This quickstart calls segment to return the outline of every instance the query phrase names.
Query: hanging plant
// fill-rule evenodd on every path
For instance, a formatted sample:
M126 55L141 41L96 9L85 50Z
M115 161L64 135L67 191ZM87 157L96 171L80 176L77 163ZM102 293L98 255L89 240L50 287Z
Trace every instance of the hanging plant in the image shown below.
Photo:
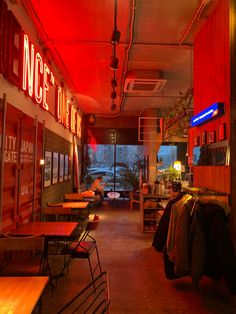
M192 104L193 96L193 89L188 89L186 93L184 94L180 92L180 97L176 104L172 107L168 108L168 112L164 115L164 136L163 134L164 141L171 142L175 140L173 139L177 137L180 138L186 138L187 140L188 134L188 130L190 126L190 119L193 114L193 102Z

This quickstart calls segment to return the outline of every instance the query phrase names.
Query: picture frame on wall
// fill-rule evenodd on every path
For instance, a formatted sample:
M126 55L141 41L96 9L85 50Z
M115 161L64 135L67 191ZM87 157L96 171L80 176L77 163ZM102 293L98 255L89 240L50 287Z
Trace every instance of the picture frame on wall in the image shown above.
M219 125L218 134L219 132L219 139L220 141L225 140L226 136L226 125L227 124L223 123Z
M202 131L201 136L201 145L205 145L206 143L206 135L207 135L206 131Z
M52 166L52 152L48 151L45 151L44 156L45 161L44 168L44 187L47 187L51 185Z
M64 154L60 154L59 157L59 182L63 182L64 178Z
M214 143L216 138L215 135L215 131L212 131L208 133L208 142L210 143Z
M69 176L69 156L67 155L65 155L64 160L64 179L65 181L68 180Z
M195 136L194 139L194 146L199 146L199 136Z
M71 173L72 161L72 157L73 156L69 155L68 162L68 179L71 179Z
M58 183L58 174L59 162L58 157L59 159L59 154L57 152L53 152L53 156L52 169L52 184L54 184Z

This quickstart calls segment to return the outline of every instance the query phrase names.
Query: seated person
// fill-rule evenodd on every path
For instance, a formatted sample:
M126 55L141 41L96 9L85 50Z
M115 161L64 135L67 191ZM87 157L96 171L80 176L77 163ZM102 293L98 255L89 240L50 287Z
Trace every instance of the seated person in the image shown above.
M105 183L103 182L103 178L102 176L98 176L92 183L90 189L95 192L95 195L100 195L101 200L103 205L104 205L108 202L104 202L104 191Z

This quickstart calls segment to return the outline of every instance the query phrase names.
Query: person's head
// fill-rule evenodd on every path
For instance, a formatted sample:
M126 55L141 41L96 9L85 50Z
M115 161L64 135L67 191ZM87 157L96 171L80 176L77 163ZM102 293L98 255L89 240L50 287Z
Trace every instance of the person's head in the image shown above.
M102 176L98 176L97 179L101 182L103 182L103 177Z

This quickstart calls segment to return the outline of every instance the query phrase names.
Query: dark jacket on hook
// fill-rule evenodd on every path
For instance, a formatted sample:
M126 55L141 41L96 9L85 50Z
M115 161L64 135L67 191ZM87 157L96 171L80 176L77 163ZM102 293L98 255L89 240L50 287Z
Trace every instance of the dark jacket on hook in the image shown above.
M232 294L236 294L236 259L233 245L230 233L228 227L228 223L227 218L223 209L219 206L215 204L201 204L200 213L202 218L202 222L205 233L206 239L206 262L205 266L204 275L208 276L216 280L220 279L222 277L224 278L226 283L230 289Z
M169 223L170 218L171 210L172 205L176 203L178 201L183 197L183 193L179 193L175 198L170 200L167 204L162 216L161 217L155 233L154 236L153 240L152 245L158 253L159 252L163 252L164 246L165 248L167 238Z

